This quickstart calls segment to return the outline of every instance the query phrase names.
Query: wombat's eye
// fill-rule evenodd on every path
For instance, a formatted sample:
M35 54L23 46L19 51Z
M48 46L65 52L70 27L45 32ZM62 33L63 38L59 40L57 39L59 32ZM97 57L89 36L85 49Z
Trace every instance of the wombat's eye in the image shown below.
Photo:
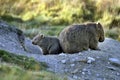
M33 39L36 41L38 39Z

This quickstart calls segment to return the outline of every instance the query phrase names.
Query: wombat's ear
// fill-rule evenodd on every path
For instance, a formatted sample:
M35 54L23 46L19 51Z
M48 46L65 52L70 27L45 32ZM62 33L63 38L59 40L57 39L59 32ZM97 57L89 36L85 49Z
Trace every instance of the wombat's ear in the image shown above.
M98 25L101 25L100 22L95 23Z
M96 25L98 29L99 30L100 30L102 26L101 25L98 21L96 24Z
M42 38L44 38L44 35L42 34L39 36Z

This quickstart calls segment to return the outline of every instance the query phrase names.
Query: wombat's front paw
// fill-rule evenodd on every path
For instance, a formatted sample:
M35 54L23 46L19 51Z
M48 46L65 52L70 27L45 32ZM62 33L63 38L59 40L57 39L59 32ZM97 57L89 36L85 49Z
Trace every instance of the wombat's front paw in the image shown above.
M96 48L96 50L101 51L101 49L100 48Z

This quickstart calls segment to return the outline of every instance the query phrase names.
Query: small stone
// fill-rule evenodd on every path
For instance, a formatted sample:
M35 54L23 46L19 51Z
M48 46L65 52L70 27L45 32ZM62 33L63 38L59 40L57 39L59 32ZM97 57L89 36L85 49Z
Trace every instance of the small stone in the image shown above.
M68 69L64 69L65 72L68 72Z
M62 54L58 54L61 56L67 56L67 54L61 53Z
M91 51L89 48L88 51Z
M95 61L95 59L91 57L88 57L88 61L89 60Z
M84 68L82 71L87 73L87 74L91 75L91 73L88 69Z
M72 67L73 67L76 65L74 64L69 65Z
M83 71L86 72L87 70L88 69L84 68Z
M75 59L71 59L71 62L75 62Z
M85 75L85 72L82 72L83 75Z
M115 75L120 76L120 73L116 72L118 73Z
M100 57L98 56L95 58L100 59Z
M96 74L97 77L101 76L99 75L101 74Z
M95 61L95 58L89 57L87 59L87 63L90 64Z
M66 62L66 60L61 60L61 61L64 65Z
M1 43L0 42L0 46L5 47L5 45Z
M83 53L80 52L77 54L81 55Z
M78 78L75 74L73 77L74 79L78 79Z
M110 63L116 66L120 66L120 60L116 58L109 58Z
M107 66L108 69L113 70L114 70L115 72L116 68Z
M78 72L78 69L76 69L70 73L74 74Z
M91 72L90 71L86 72L90 75L91 75Z

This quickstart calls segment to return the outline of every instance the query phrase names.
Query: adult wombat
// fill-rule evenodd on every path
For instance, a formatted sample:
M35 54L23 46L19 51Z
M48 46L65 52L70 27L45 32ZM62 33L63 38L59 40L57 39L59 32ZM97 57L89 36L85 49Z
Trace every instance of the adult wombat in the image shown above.
M60 40L56 37L48 37L41 34L39 34L33 38L32 43L32 44L37 45L39 45L42 49L44 55L51 54L57 54L61 52L62 52L59 41Z
M59 34L59 38L60 44L62 48L63 52L70 53L74 53L79 52L85 50L87 50L89 48L94 50L98 49L98 41L101 42L105 41L104 40L104 31L101 24L100 23L96 23L90 22L92 23L81 24L77 24L69 26L62 30L63 31Z

